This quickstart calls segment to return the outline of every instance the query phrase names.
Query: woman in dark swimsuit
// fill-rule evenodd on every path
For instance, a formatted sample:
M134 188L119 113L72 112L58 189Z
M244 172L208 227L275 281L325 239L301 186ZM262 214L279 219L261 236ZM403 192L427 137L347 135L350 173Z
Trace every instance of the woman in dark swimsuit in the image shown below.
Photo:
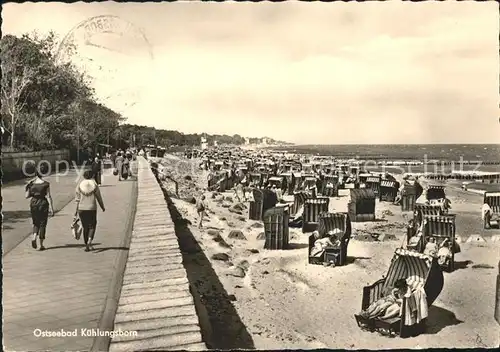
M28 183L25 189L26 193L25 194L26 198L31 198L30 207L33 225L33 233L32 246L35 250L37 247L37 237L39 237L40 243L40 251L46 250L43 244L45 237L49 213L52 217L54 213L52 198L50 192L50 183L42 178L47 174L47 166L43 163L35 172L36 178Z

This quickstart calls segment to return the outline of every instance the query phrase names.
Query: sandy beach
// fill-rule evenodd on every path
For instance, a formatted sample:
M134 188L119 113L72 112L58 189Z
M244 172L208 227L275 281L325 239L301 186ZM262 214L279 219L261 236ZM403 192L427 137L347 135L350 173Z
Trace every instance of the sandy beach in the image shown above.
M451 273L444 273L444 288L430 309L427 332L416 337L404 339L384 337L378 334L362 331L357 325L353 315L360 311L363 286L371 284L386 274L395 249L401 246L406 232L405 225L410 214L403 214L399 206L377 201L375 222L353 223L353 237L348 246L348 265L341 267L327 267L307 264L309 234L302 234L300 229L290 228L291 249L285 250L264 250L263 226L261 222L248 219L248 203L237 204L232 191L221 194L206 191L206 171L199 170L197 158L191 160L169 155L163 161L167 173L178 182L178 199L172 181L166 181L162 184L172 200L171 208L178 212L177 220L186 222L186 238L178 233L181 249L185 252L184 263L188 271L198 272L194 295L199 297L205 307L212 331L208 346L220 348L292 349L331 348L357 349L416 348L455 348L496 347L499 343L499 328L493 317L495 298L495 285L500 243L492 241L492 237L500 234L498 229L483 230L480 213L482 202L482 195L460 190L458 184L447 186L447 194L452 202L452 212L457 215L457 237L462 239L461 252L455 255L456 269ZM198 219L192 199L204 193L207 198L209 218L204 221L204 229L200 230L196 227ZM346 211L348 196L331 198L330 211ZM363 233L380 235L379 240L369 241L356 240L356 236ZM471 234L480 234L487 242L464 243ZM223 287L212 284L210 276L215 274ZM201 265L209 265L212 269L200 269Z

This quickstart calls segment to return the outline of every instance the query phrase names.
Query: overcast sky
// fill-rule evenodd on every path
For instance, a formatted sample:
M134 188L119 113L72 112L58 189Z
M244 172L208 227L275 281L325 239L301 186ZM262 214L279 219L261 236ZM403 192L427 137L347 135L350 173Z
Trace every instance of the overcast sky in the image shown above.
M18 35L36 30L42 34L52 29L62 38L81 22L98 15L113 15L131 23L145 34L147 42L138 37L138 31L130 30L121 38L113 34L95 34L90 41L115 51L85 45L81 29L74 32L79 52L76 63L87 62L86 67L101 98L107 97L107 104L127 116L128 122L192 133L240 134L244 136L266 136L297 143L326 144L361 143L497 143L500 139L499 109L498 6L495 2L430 2L416 3L391 1L360 3L186 3L41 3L3 4L3 33Z

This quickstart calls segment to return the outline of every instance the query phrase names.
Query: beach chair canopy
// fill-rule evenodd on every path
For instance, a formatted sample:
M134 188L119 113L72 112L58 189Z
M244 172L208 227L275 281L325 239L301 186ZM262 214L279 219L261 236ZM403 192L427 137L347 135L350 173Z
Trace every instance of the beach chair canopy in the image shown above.
M493 212L500 212L500 192L486 192L484 195L484 203L489 205Z
M413 184L406 183L404 184L403 193L405 195L415 195L416 197L417 191L417 187Z
M394 283L399 279L405 279L410 287L416 287L423 286L426 294L429 307L439 295L443 287L442 274L441 268L437 264L436 260L429 256L418 252L401 248L397 248L395 252L388 270L383 287L383 291L394 287ZM436 278L434 282L426 282L429 280ZM439 274L441 274L441 280L439 280Z
M429 200L438 199L442 199L446 198L445 191L445 186L443 185L429 185L427 189L427 199Z
M442 211L442 207L439 205L416 204L414 212L420 216L422 217L427 216L440 215Z
M283 180L283 178L274 176L272 177L271 177L267 180L271 185L275 185L279 188L281 187Z
M352 202L355 202L360 200L364 200L371 199L375 200L375 194L373 189L367 188L363 188L365 189L351 189L350 192L350 198Z
M389 188L393 188L398 189L399 187L399 185L397 181L385 180L381 180L380 185L382 187Z
M347 213L322 213L318 215L319 219L319 224L318 231L322 237L326 235L329 231L336 229L342 230L342 234L340 234L339 239L343 239L343 238L351 235L351 222Z
M449 237L454 234L456 214L448 214L446 215L428 215L424 216L424 235L430 236L432 235L436 235L440 237Z

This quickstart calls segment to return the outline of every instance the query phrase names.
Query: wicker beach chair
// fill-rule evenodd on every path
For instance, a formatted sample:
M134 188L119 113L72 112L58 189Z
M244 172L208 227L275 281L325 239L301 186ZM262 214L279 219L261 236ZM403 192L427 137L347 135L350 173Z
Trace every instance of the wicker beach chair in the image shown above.
M414 185L406 184L403 189L401 193L401 210L404 212L410 211L414 211L417 198L417 189Z
M454 254L460 252L460 246L455 242L456 226L455 224L456 214L448 214L446 215L437 215L425 216L423 220L424 224L422 238L422 243L419 249L420 252L423 252L427 243L428 243L430 238L433 238L439 249L443 244L445 242L449 249L452 257L446 262L442 266L445 271L450 272L454 271Z
M285 172L278 175L285 178L286 186L284 192L284 194L293 195L293 191L295 183L294 180L293 174L290 172Z
M355 313L355 318L359 327L365 330L372 331L377 331L386 336L397 336L404 337L415 336L424 332L427 320L427 309L430 307L441 292L444 284L443 272L435 259L421 253L400 248L397 248L395 252L386 276L369 286L364 287L362 299L361 310L365 310L374 302L380 299L388 289L392 288L397 279L405 279L411 288L411 296L404 296L400 317L383 320L378 318L372 319L368 319ZM413 305L411 300L416 301L418 296L422 297L422 289L425 294L424 307L420 306L420 308L417 315L422 315L420 320L415 318L410 308Z
M417 204L415 205L414 214L414 221L416 226L419 227L422 222L425 216L434 216L443 215L443 211L441 206L437 205L431 205Z
M500 192L485 192L484 197L483 203L488 205L490 209L490 212L484 216L484 226L483 224L484 229L489 229L494 221L500 227Z
M304 204L306 199L312 198L312 196L310 192L301 191L299 192L295 192L294 195L294 201L291 209L290 214L294 216L296 215L300 208Z
M275 206L278 202L277 197L275 193L269 190L265 190L253 189L253 198L254 200L250 202L249 207L249 219L254 220L262 220L264 215L265 211Z
M376 197L378 198L380 191L380 177L376 176L371 176L367 178L365 182L366 188L372 189L373 190Z
M358 222L375 221L375 211L376 203L375 194L372 189L350 189L350 200L348 204L348 210L349 216L352 222Z
M261 183L262 178L260 173L251 173L249 176L249 185L252 187L261 187L262 185L262 181Z
M322 195L326 197L337 197L338 195L338 176L336 175L325 175L322 181L321 192ZM327 187L327 183L328 185L329 183L333 184L333 187Z
M310 255L311 251L314 246L316 239L313 233L309 238L309 264L321 264L326 263L333 264L336 266L342 266L346 264L347 256L347 249L350 239L352 231L349 216L347 213L321 213L319 216L319 223L318 230L321 239L329 233L328 232L338 228L342 233L338 235L340 240L340 245L335 247L327 247L322 255L318 257L314 257Z
M393 203L395 200L397 196L398 190L400 185L397 181L389 180L381 180L380 184L379 199L381 201L389 202Z
M277 186L275 187L282 190L285 188L286 182L285 178L281 176L273 176L268 179L268 185L273 186Z
M265 238L264 248L274 250L287 249L289 244L289 205L284 206L279 206L271 208L265 211L263 218Z
M311 232L317 229L319 225L319 214L323 213L327 213L329 208L329 197L317 197L315 198L310 198L305 200L304 205L304 209L302 225L302 232L304 233Z

